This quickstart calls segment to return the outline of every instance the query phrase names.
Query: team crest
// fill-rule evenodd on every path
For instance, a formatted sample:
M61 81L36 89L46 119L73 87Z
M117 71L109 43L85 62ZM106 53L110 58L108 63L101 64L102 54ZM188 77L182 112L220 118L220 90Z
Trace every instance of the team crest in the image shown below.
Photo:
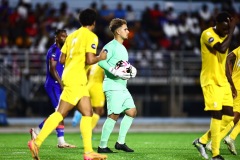
M211 36L208 40L209 43L213 42L214 40L213 36L212 38Z
M93 44L90 46L94 49L96 49L96 45L94 44Z

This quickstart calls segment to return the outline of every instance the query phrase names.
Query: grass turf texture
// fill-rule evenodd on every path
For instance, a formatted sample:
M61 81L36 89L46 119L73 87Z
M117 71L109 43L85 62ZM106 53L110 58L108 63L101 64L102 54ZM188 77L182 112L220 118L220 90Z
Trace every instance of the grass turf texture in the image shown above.
M136 151L132 153L128 153L121 151L115 150L114 145L117 139L117 134L113 133L110 138L109 147L118 153L108 154L108 160L197 160L202 159L199 155L195 147L193 147L192 142L195 138L199 137L203 133L129 133L127 137L127 145ZM82 160L82 151L83 153L82 141L79 133L66 133L65 138L68 142L77 145L78 148L72 149L60 149L56 147L57 141L55 134L51 134L46 140L43 144L40 149L40 160ZM0 160L31 160L31 155L29 150L27 146L27 143L30 138L30 134L0 134ZM221 153L226 160L240 160L240 155L235 156L230 154L226 146L222 141L221 148ZM96 151L100 138L100 133L93 133L93 146L95 151ZM236 147L240 149L240 140L236 139ZM209 158L211 155L209 152Z

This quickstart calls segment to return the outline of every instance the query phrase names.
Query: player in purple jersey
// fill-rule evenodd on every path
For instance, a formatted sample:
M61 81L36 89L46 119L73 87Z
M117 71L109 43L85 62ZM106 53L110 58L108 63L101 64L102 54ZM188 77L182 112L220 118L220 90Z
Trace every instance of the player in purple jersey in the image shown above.
M63 84L61 78L64 67L59 61L60 56L61 54L61 50L60 50L64 43L67 36L66 30L62 30L58 29L55 33L55 42L49 49L46 56L47 73L44 87L51 101L52 105L55 109L56 111L58 104L58 103L61 93L63 89ZM64 139L64 121L60 122L56 129L56 131L58 139L58 148L75 148L76 146L66 143ZM41 123L40 123L38 127L30 129L30 132L32 139L35 139L38 134L42 128L46 119Z

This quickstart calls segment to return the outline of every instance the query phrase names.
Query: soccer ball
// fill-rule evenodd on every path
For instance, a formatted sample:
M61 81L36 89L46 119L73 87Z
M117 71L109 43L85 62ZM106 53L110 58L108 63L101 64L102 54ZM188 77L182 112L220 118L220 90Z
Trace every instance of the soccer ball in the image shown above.
M130 73L131 71L131 64L127 61L126 61L121 60L117 62L115 66L115 69L118 69L119 71L119 69L123 71L123 72Z

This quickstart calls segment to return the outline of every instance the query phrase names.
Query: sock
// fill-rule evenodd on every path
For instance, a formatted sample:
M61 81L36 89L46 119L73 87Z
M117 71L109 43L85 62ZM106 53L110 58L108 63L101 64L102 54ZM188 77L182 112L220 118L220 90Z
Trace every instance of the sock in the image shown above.
M220 136L221 140L228 134L233 127L234 126L234 122L232 120L225 128L225 129L220 132Z
M231 116L223 115L222 118L221 127L221 131L224 130L227 125L232 121L233 121L233 118L235 117Z
M108 147L107 146L108 140L110 136L110 135L112 132L114 128L116 121L110 118L107 118L103 125L102 129L102 133L99 147L104 148Z
M240 121L238 121L238 122L233 129L229 136L230 136L231 139L235 140L238 135L240 131Z
M80 123L80 130L82 137L84 152L84 153L88 153L93 151L92 146L92 124L91 126L92 122L92 117L86 116L82 116Z
M98 114L94 113L93 112L92 121L92 128L93 130L96 126L100 118L100 116Z
M75 127L79 124L80 121L82 116L80 112L77 110L74 112L74 115L72 121L72 126Z
M212 148L212 157L214 157L220 154L220 150L219 152L220 146L220 140L221 142L220 136L221 120L216 119L212 118L211 119L210 128L211 132Z
M56 131L58 139L58 144L63 144L65 142L64 137L64 125L58 125L56 129Z
M231 116L223 115L222 117L221 124L221 129L220 127L221 134L220 132L221 136L221 139L225 137L223 136L226 136L227 133L226 133L229 128L225 130L226 126L233 120L233 117ZM211 137L211 133L209 129L199 140L200 143L205 144L209 141ZM230 127L229 125L228 127Z
M134 118L130 117L126 115L125 115L122 120L120 125L120 129L118 139L118 143L122 144L126 143L125 142L126 135L132 123Z
M203 136L199 138L199 142L202 144L207 144L211 137L211 133L209 129Z
M46 120L44 125L36 139L35 142L38 147L40 147L42 143L52 131L56 128L60 121L61 122L63 120L63 116L58 112L54 112L54 113L50 115L48 119Z
M45 118L39 125L39 127L38 125L39 129L43 129L42 128L46 120Z

